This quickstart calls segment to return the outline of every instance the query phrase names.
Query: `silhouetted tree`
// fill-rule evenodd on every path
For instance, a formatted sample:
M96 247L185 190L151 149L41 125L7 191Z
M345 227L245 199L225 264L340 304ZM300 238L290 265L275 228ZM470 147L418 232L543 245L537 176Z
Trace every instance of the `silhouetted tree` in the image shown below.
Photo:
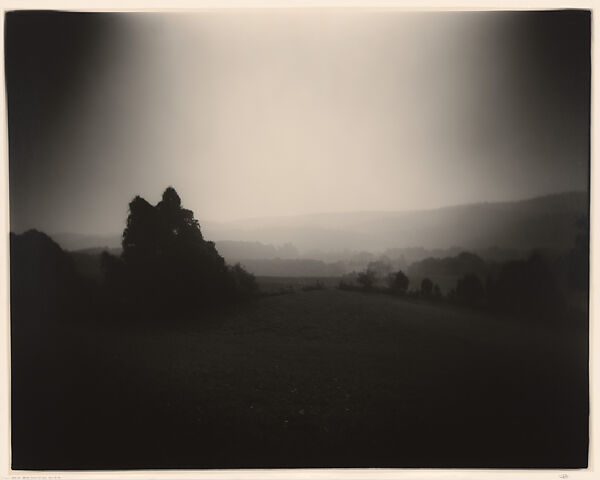
M424 278L421 283L421 287L420 291L422 296L425 297L430 297L432 293L433 289L433 282L428 278Z
M409 279L400 269L395 273L393 273L388 276L388 284L391 291L396 294L400 295L404 295L408 289L409 283Z
M433 288L433 296L438 299L440 299L442 296L441 290L440 286L436 283Z
M182 207L180 198L173 188L169 187L165 191L160 202L155 207L137 195L130 204L127 225L123 234L121 262L106 254L102 261L110 291L120 290L120 297L138 305L146 305L152 308L163 307L173 310L184 310L206 304L213 304L242 297L247 298L256 291L256 284L253 276L244 272L240 265L229 269L217 251L213 242L207 241L203 238L199 225L192 212Z

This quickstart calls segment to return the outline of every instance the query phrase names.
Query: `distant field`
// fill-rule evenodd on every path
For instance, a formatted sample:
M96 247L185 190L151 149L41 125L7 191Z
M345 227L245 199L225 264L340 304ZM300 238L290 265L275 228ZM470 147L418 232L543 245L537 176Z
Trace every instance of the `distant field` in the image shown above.
M313 288L315 289L324 287L331 288L337 287L340 281L340 277L289 277L267 276L258 276L256 277L261 293L268 294L289 293L306 290Z
M97 468L110 464L117 468L433 467L530 467L565 468L585 466L587 459L587 338L585 332L558 332L468 310L408 301L387 296L327 289L302 292L300 279L291 294L262 297L252 307L203 316L186 323L167 320L161 325L85 322L24 334L15 331L13 343L13 468ZM261 285L277 287L277 279L260 279Z

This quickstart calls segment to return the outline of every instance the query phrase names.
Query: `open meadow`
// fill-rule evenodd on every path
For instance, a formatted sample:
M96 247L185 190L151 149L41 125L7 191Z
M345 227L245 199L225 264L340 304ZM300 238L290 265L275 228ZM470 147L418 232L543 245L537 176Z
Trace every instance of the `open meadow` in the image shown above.
M433 467L576 468L587 464L588 412L587 331L584 326L555 328L454 306L330 288L259 297L252 305L155 323L137 319L79 319L28 331L13 326L12 375L13 468L43 469L158 468Z

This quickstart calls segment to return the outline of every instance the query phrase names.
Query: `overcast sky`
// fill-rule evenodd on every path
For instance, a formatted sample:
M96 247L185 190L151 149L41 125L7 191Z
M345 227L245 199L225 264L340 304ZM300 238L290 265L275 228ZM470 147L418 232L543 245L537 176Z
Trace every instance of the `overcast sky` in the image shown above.
M589 158L589 14L585 12L529 13L413 13L335 9L312 10L208 12L197 14L7 14L6 60L9 110L11 231L34 227L48 232L111 233L123 230L129 202L137 193L156 203L165 187L172 185L199 219L222 221L244 218L321 212L419 209L473 202L520 199L555 192L587 189Z

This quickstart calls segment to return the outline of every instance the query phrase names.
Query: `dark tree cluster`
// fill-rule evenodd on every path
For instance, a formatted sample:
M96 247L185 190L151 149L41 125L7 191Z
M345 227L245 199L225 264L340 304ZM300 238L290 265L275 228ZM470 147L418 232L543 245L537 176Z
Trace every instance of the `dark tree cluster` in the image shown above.
M571 264L568 256L556 258L535 250L529 257L523 260L515 260L496 265L487 273L485 284L478 275L472 273L463 275L456 283L456 287L449 292L447 298L450 302L523 316L533 321L552 322L561 318L566 318L565 314L569 308L569 297L574 290L568 279Z
M122 242L123 249L120 257L103 251L100 257L103 274L100 279L93 281L78 271L72 255L65 251L47 235L34 229L19 235L10 234L11 258L11 299L13 328L30 328L38 324L87 317L98 311L106 311L109 316L119 318L135 310L147 313L193 313L203 306L216 306L250 299L254 297L258 289L255 278L239 265L228 266L216 250L214 243L203 239L199 225L192 212L182 207L180 198L173 188L167 188L161 200L155 207L139 196L130 203L130 210Z
M10 233L11 266L10 271L11 327L14 334L16 329L29 328L42 323L51 318L66 318L75 316L82 311L93 298L92 285L77 274L70 256L47 235L36 230L29 230L21 235Z
M173 188L169 187L165 191L160 202L155 207L137 195L129 205L129 214L123 236L121 257L116 257L104 252L102 258L102 265L105 272L106 288L111 296L132 306L149 306L153 308L166 308L172 311L184 311L206 305L213 305L228 301L234 301L251 297L257 290L256 279L239 265L229 267L216 249L214 243L203 238L198 222L191 211L182 207L180 198Z
M574 246L569 252L561 253L534 251L526 259L509 261L497 265L488 271L485 286L477 276L472 274L463 276L458 282L455 290L451 291L450 298L458 302L471 305L484 306L492 310L527 316L531 320L550 322L569 317L566 313L574 304L579 309L586 310L586 300L578 304L574 300L574 296L583 294L587 296L589 288L589 221L585 218L579 218L576 223L579 231L574 240Z
M454 257L440 258L428 258L410 265L408 270L411 278L421 280L417 287L409 290L410 278L401 270L389 273L392 267L384 262L371 262L364 271L351 273L342 278L339 288L392 294L431 301L440 301L523 316L530 320L551 322L569 317L566 313L572 309L584 312L589 285L589 223L584 217L576 221L579 230L571 250L563 253L534 251L526 259L487 263L475 254L463 252ZM431 279L443 279L457 278L455 285L444 297L440 286ZM382 286L382 279L387 280L387 286Z
M539 252L534 252L528 259L509 262L504 265L497 276L488 279L487 286L487 303L493 309L521 314L528 314L538 318L545 317L552 317L563 312L565 305L564 293L558 284L556 272L552 270L552 263Z

